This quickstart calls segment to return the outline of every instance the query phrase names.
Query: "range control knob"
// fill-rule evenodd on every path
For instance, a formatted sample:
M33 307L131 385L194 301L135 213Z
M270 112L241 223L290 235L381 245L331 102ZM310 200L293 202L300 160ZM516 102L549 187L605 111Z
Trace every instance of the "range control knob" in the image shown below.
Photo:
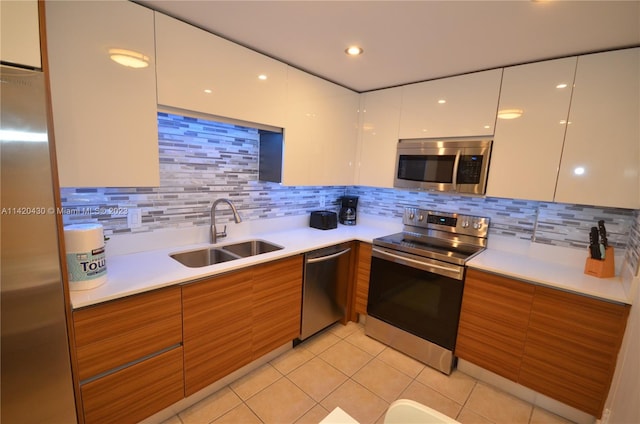
M420 214L418 218L418 221L422 222L424 219L424 215Z
M410 212L409 215L409 219L412 220L415 218L415 214L412 212Z
M464 228L468 228L469 226L469 221L462 221L461 225L463 229Z

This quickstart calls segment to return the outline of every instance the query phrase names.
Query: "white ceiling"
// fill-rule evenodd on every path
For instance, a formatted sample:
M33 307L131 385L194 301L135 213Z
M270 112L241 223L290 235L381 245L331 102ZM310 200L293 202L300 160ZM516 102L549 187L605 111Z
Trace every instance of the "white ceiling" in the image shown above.
M138 0L141 4L175 17L296 67L359 92L476 71L546 59L636 45L640 45L640 1L531 1L527 0L495 1L241 1ZM350 44L360 44L364 49L364 54L358 57L347 57L343 50Z

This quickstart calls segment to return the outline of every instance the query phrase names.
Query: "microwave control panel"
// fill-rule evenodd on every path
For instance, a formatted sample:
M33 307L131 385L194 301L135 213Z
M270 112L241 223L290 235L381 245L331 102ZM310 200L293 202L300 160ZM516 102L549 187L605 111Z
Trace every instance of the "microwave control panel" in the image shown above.
M461 155L459 162L457 180L457 184L476 184L480 182L480 177L482 172L483 156L481 155Z

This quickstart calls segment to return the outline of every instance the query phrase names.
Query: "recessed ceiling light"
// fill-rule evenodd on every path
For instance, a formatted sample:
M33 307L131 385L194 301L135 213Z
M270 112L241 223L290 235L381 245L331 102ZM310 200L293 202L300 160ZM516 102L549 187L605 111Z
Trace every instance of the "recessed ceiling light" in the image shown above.
M203 93L210 94L212 93L212 90L210 89L204 89L203 91L205 92Z
M357 56L362 54L363 53L363 49L361 47L357 46L349 46L345 51L346 54L350 56Z
M523 110L521 109L504 109L498 111L498 118L503 119L513 119L518 118L523 115Z
M142 54L138 52L133 51L124 49L117 49L109 49L109 54L111 59L117 63L124 66L134 68L144 68L149 66L149 57Z
M567 84L566 83L562 83L560 84L559 84L555 87L559 89L560 89L568 87L567 86Z
M268 76L267 78L267 75L263 74L260 74L258 77L258 79L263 80L267 80Z
M446 100L444 99L439 99L438 102L440 104L445 104L446 102Z

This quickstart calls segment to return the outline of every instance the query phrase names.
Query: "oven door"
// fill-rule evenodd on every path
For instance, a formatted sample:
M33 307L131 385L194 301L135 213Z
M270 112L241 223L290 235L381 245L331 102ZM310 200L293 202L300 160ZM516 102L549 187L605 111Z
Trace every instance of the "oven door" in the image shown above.
M457 332L463 289L464 267L455 265L381 247L373 246L367 313L371 316L451 351L454 349Z

